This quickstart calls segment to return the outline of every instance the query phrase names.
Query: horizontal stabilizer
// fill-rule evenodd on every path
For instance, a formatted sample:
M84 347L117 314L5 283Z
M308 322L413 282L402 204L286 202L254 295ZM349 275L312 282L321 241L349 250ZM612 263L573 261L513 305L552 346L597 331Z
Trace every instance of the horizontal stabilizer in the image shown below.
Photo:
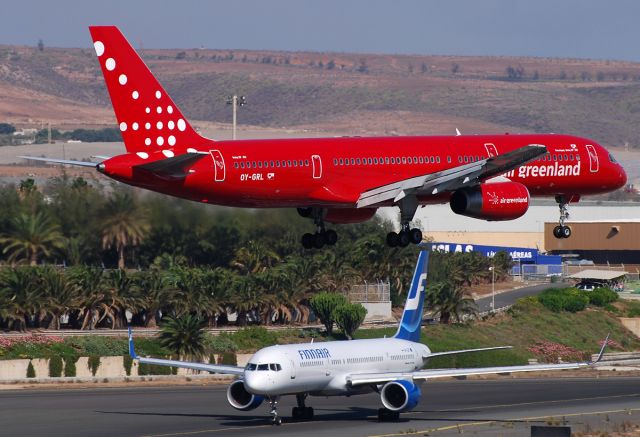
M176 179L182 179L186 177L191 166L204 157L210 155L207 153L187 153L173 157L134 166L134 170L141 170L149 172L161 177Z
M78 161L61 159L57 159L41 157L17 156L19 158L29 160L46 162L60 164L65 164L78 166L91 167L97 167L98 163L89 162L85 161Z

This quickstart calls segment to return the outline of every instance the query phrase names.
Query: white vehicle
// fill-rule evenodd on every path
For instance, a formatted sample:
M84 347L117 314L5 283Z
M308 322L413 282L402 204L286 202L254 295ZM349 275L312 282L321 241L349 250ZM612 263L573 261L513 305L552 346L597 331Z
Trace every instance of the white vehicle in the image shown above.
M306 396L349 396L373 392L379 393L383 407L378 410L378 420L397 420L400 413L411 410L419 403L421 396L420 384L429 379L459 376L567 369L574 369L589 366L600 360L608 340L608 335L596 361L558 364L526 365L495 367L422 370L430 358L438 356L510 348L505 346L433 353L425 344L419 342L424 303L428 261L428 252L422 251L419 256L408 297L397 333L391 338L325 342L268 346L256 352L245 367L232 366L139 357L135 354L131 330L129 332L129 351L132 358L142 363L187 368L217 373L237 375L238 379L231 383L227 391L227 399L232 407L244 411L255 409L265 400L269 401L273 425L282 424L277 412L277 402L281 396L296 395L298 406L292 409L293 419L312 419L314 409L305 405Z

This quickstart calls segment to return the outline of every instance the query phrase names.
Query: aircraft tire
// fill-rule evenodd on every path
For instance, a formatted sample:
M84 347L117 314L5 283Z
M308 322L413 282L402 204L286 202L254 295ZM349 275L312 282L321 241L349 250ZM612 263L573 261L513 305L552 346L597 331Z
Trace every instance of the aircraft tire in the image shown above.
M418 244L422 242L423 236L421 230L417 228L414 228L409 231L410 240L412 244Z
M563 238L563 234L562 229L564 227L557 225L559 226L554 227L553 232L554 237L558 239L559 239Z
M390 247L394 247L398 246L399 240L398 234L394 232L390 232L387 234L386 241L388 246Z
M327 245L331 246L335 245L338 239L338 236L335 230L329 229L331 230L327 230L324 234L324 238Z
M292 418L294 419L298 419L302 416L301 415L300 407L296 407L298 406L292 408Z
M311 207L307 207L303 208L297 208L297 211L300 216L304 218L307 218L311 216L312 212L313 211Z
M571 228L567 226L563 226L561 230L562 234L562 238L568 238L570 237L572 233Z
M314 247L314 235L309 233L305 233L302 237L301 242L302 242L302 246L306 249L310 249Z
M311 407L305 407L303 413L303 418L306 420L312 420L314 416L314 409Z
M326 242L324 233L317 233L311 237L313 237L313 246L318 249L320 249L324 246Z
M398 245L401 247L405 247L409 245L410 241L410 237L409 232L405 231L401 231L398 235Z

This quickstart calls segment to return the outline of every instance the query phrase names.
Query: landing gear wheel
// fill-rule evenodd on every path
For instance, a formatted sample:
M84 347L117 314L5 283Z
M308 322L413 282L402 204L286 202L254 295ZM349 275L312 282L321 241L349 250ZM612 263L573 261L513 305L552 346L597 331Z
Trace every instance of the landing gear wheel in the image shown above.
M293 407L292 410L292 418L294 419L298 419L302 417L302 415L300 407Z
M398 239L398 245L401 247L405 247L409 245L410 241L410 236L408 231L403 231L399 232Z
M307 208L297 208L297 211L300 216L304 218L306 218L310 217L313 211L314 210L310 207L305 207Z
M314 409L311 407L305 407L303 414L303 418L306 420L312 420L314 416Z
M306 249L310 249L314 247L314 235L309 233L305 233L302 237L301 241L304 248Z
M282 419L279 417L274 417L273 419L272 417L271 424L273 425L280 426L282 423Z
M564 227L557 225L559 226L554 227L553 232L554 237L558 239L564 238L563 237L563 233L562 228Z
M325 238L325 234L323 233L316 233L313 237L313 246L318 249L321 249L325 244L326 243Z
M331 230L327 230L324 234L324 238L327 245L331 246L335 245L338 239L337 233L333 230L329 229Z
M416 244L418 244L422 242L423 236L421 230L417 228L414 228L409 231L409 236L411 243Z
M562 233L562 238L569 238L571 235L571 228L567 226L563 226L561 231Z
M386 240L388 246L391 247L397 247L399 244L399 237L397 233L393 232L389 232L387 235Z

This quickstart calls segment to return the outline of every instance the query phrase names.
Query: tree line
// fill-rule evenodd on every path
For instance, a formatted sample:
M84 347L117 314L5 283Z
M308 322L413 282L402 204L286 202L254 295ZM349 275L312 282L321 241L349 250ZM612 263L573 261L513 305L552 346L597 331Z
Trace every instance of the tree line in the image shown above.
M60 328L63 317L68 327L83 329L123 327L127 324L154 326L162 316L196 315L210 326L228 323L227 313L237 313L236 324L259 323L306 323L311 315L310 301L318 292L345 293L354 284L382 280L390 282L394 304L402 305L417 255L417 248L387 248L384 238L391 225L377 219L361 224L340 226L340 239L337 245L321 251L304 251L299 242L300 236L314 226L292 210L245 210L209 206L147 192L135 191L121 185L104 185L62 175L39 187L31 180L0 186L0 325L3 329ZM510 262L499 254L493 261L476 254L438 254L432 257L430 273L431 305L439 311L444 321L455 320L473 307L465 294L465 287L490 280L489 266L495 263L502 265L496 272L505 276Z

